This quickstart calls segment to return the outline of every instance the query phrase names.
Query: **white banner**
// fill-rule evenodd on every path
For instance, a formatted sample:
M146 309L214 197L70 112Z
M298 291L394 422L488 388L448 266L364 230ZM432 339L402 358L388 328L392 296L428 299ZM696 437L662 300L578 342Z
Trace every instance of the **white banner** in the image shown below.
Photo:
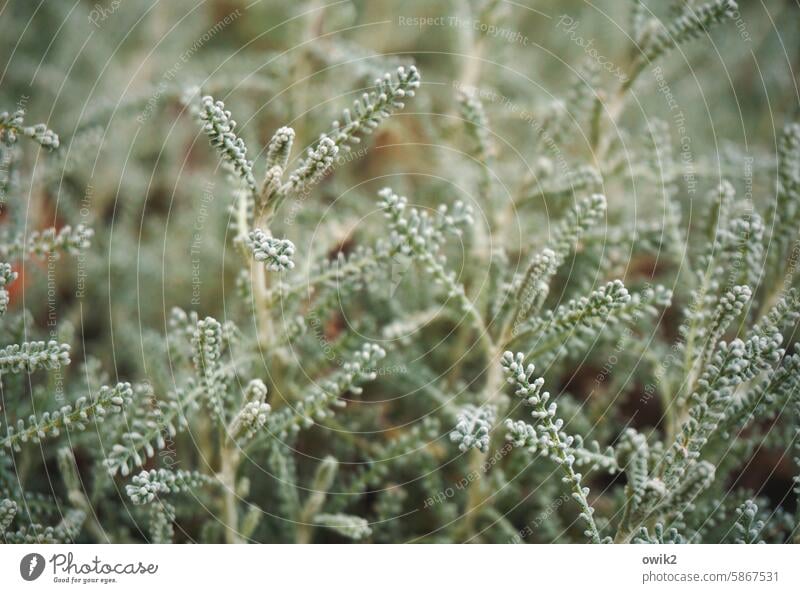
M800 591L798 572L798 548L791 545L758 546L712 545L654 546L504 545L438 546L270 545L260 546L54 545L0 546L0 591L101 590L119 592L166 591L168 587L199 587L201 591L227 592L246 586L260 591L403 592L449 591L491 593L507 588L522 592L551 591L558 587L568 592L627 591Z

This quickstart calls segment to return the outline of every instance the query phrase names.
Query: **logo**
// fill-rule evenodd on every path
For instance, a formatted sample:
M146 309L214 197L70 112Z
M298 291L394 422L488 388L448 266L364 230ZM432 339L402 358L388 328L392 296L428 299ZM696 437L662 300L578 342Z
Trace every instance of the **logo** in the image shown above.
M23 557L20 563L20 574L25 581L33 581L40 577L45 568L45 560L43 556L37 553L30 553Z

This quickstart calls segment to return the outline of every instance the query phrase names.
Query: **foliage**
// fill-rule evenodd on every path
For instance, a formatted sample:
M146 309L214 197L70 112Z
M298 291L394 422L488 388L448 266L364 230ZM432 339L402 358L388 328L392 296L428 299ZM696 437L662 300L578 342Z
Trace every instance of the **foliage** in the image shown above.
M0 26L10 59L0 102L0 234L0 540L7 542L401 542L784 543L800 539L800 385L798 248L800 221L800 124L781 114L795 87L774 56L798 51L795 6L774 20L732 1L607 3L610 16L629 23L624 35L572 1L547 22L522 5L478 0L463 4L479 27L406 28L380 3L250 4L238 19L215 22L232 4L215 0L184 19L170 2L150 17L139 2L123 3L101 23L85 53L70 17L92 7L18 3ZM731 94L717 73L730 60L736 89L761 76L777 109ZM739 43L755 23L777 27L769 43ZM444 4L413 1L402 9L420 16L443 10ZM37 31L68 31L43 40L19 35L30 19ZM155 18L180 24L162 40L153 36ZM546 52L518 45L517 28ZM776 65L753 71L753 56Z

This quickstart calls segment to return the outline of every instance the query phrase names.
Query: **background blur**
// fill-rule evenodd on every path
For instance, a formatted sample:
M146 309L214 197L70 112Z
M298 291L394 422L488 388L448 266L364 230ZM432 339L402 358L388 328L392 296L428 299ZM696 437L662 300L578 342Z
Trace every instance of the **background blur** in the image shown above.
M230 246L230 197L220 166L185 102L200 93L224 100L257 163L274 129L288 124L298 132L293 159L378 76L402 64L415 63L422 73L422 87L405 111L391 118L370 141L370 151L356 152L302 204L278 215L275 233L296 243L300 260L324 256L324 248L353 241L352 229L374 212L374 191L390 183L418 203L437 204L443 194L468 197L478 175L460 150L463 138L457 117L456 86L467 83L492 92L483 98L498 152L495 172L507 192L527 181L542 165L527 114L540 112L566 94L586 56L608 65L599 76L611 88L616 69L630 64L629 3L618 0L503 3L495 30L476 30L468 2L417 0L306 2L195 0L9 0L0 11L0 110L25 107L28 122L44 122L61 136L61 149L54 157L26 150L34 183L27 201L4 204L3 216L23 217L31 230L67 221L86 223L95 229L93 244L78 266L59 266L57 300L48 302L45 265L27 261L14 288L13 306L31 309L33 323L44 329L53 307L63 332L77 332L82 347L72 350L76 362L95 356L113 377L168 383L164 339L169 311L174 305L222 320L242 312L235 294L239 264ZM616 138L623 145L653 117L666 121L680 157L689 159L693 173L680 192L686 229L703 224L694 203L725 176L763 210L774 196L776 130L800 113L797 74L800 68L800 4L791 0L741 1L739 18L713 30L710 38L682 46L662 63L663 81L648 71L637 84ZM604 189L612 217L632 223L661 215L637 197L650 188L611 179ZM635 284L657 266L649 256L631 252L622 266ZM587 132L575 126L560 149L569 161L587 152ZM509 229L520 242L545 242L557 204L536 231ZM773 474L768 465L776 496L783 496L790 484L790 467ZM596 373L574 374L562 376L562 388L577 388ZM744 478L761 487L766 478L755 463ZM623 404L621 414L629 418L636 410ZM636 423L658 422L642 413ZM335 216L327 208L336 200Z
M5 110L24 102L29 121L43 121L61 135L63 167L37 159L36 172L44 181L25 215L34 229L75 211L96 229L96 246L89 255L83 327L86 349L114 364L121 377L139 373L147 361L139 340L143 333L163 330L165 311L176 305L221 316L225 286L231 287L217 237L225 237L227 200L212 189L213 200L202 200L205 185L219 183L214 157L180 100L186 88L194 86L227 102L251 151L263 149L274 128L291 124L298 133L300 147L309 144L358 90L391 65L413 61L423 73L423 88L410 111L390 120L373 141L378 146L416 139L418 146L375 150L336 172L336 186L326 185L314 199L324 203L337 188L357 186L360 180L413 170L418 176L405 182L431 192L430 175L447 177L454 156L445 149L454 109L454 79L472 62L463 55L474 34L468 7L460 2L361 1L317 2L177 1L119 0L114 2L9 0L0 23L0 102ZM788 115L798 111L799 10L796 1L774 1L741 3L741 25L728 24L712 33L713 44L703 41L684 46L663 66L691 134L691 150L704 167L721 168L728 151L745 147L757 167L774 162L775 134ZM496 91L499 99L484 102L495 132L502 140L510 184L531 168L537 156L524 150L531 128L521 124L517 111L533 110L564 94L585 50L574 41L577 34L614 63L626 65L628 2L526 2L508 4L500 26L509 33L486 38L492 58L481 64L481 85ZM638 86L625 120L668 119L671 111L649 72ZM201 304L192 306L191 226L203 218ZM35 283L27 283L25 303L29 308L41 301ZM70 288L59 301L60 319L71 316ZM558 22L563 13L579 24L573 32ZM625 202L630 196L607 192L611 201ZM433 24L412 25L411 19L434 18ZM318 217L317 208L305 208L300 216ZM288 237L301 245L304 240L288 231Z

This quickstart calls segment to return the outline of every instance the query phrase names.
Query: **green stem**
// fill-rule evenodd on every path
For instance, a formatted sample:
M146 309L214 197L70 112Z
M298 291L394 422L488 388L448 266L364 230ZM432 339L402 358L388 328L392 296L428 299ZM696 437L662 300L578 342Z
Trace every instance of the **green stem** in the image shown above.
M220 456L221 468L218 477L223 486L223 516L225 524L225 535L226 543L244 543L239 532L236 485L236 476L240 460L239 451L235 443L228 441L223 443Z

